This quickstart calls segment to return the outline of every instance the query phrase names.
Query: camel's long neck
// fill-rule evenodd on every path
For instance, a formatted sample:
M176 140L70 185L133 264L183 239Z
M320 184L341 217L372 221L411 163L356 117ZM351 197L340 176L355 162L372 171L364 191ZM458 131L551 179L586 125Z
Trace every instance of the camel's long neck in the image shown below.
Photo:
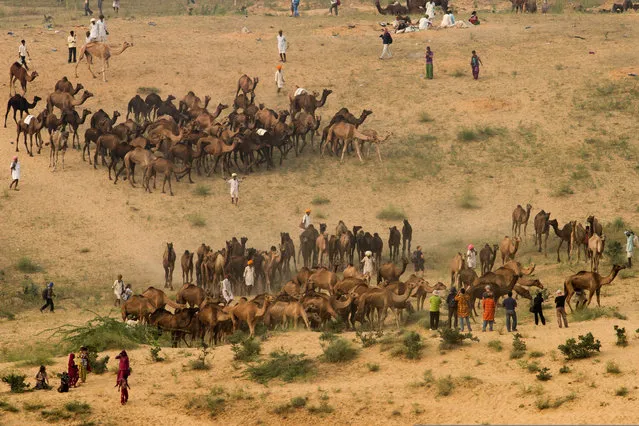
M265 300L263 304L262 308L257 310L255 316L258 317L263 317L267 310L270 304L271 303L267 300Z
M613 269L609 275L605 277L601 280L601 285L607 285L611 283L616 277L619 271L618 269L614 268Z
M403 275L406 270L407 266L407 262L403 261L403 266L402 270L400 274L400 276Z
M118 55L122 54L129 46L125 44L123 44L121 48L118 50L114 52L111 52L111 56Z
M26 80L29 82L33 81L36 77L37 76L33 74L35 73L28 74L27 72L26 76Z
M322 96L317 106L320 107L324 106L325 103L329 94L328 92L324 92L323 91Z

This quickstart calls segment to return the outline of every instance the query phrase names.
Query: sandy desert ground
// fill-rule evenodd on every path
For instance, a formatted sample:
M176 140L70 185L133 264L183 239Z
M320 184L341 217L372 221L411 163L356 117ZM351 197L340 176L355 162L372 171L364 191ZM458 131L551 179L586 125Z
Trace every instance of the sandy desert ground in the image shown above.
M458 4L457 19L479 9L483 24L474 28L419 32L394 36L392 60L380 61L379 16L369 4L344 5L338 18L327 16L324 5L312 3L300 19L287 18L284 4L250 4L248 17L230 11L222 16L174 15L181 7L127 9L124 1L120 17L109 16L110 42L134 41L133 47L111 60L108 83L92 79L83 63L77 80L66 60L65 36L69 28L82 31L87 20L77 11L52 8L39 0L22 9L11 1L0 2L0 54L7 69L15 57L19 39L26 38L39 77L28 86L28 98L48 95L62 75L83 83L94 95L83 108L125 111L128 100L146 86L180 98L189 90L212 97L212 104L232 102L238 77L244 73L260 77L256 100L274 109L288 107L287 94L277 95L272 79L277 62L276 31L283 28L290 44L285 71L287 92L299 86L318 91L326 87L334 91L319 113L326 122L343 105L356 114L364 108L373 110L364 127L393 135L381 148L384 162L350 156L344 164L307 149L299 158L291 153L279 169L252 173L241 186L241 207L232 207L221 175L193 177L197 184L173 183L174 197L109 181L104 166L94 171L76 150L67 152L65 169L52 172L48 167L48 147L31 159L20 144L22 179L19 192L2 190L0 236L0 372L19 371L34 377L37 368L14 362L38 352L50 352L52 373L64 369L63 345L46 330L65 324L82 324L97 314L119 315L111 306L110 284L119 272L139 291L162 284L162 245L171 240L179 254L204 242L218 249L232 236L247 236L251 247L265 249L279 241L279 232L295 233L303 209L312 206L316 223L360 225L387 238L387 227L401 223L376 218L379 212L393 205L409 218L414 230L413 244L425 247L428 281L448 283L447 262L469 243L496 242L510 232L510 215L517 203L548 211L562 224L595 214L621 243L621 231L639 222L638 145L639 80L639 54L636 48L638 14L575 13L567 3L563 14L510 15L509 4L483 2ZM230 344L213 348L210 371L189 371L188 362L199 355L199 348L162 348L166 361L151 363L148 345L130 351L132 368L130 404L120 407L113 374L90 375L87 383L67 394L40 391L14 395L0 388L0 399L18 410L0 407L0 425L48 423L42 411L61 410L70 400L90 403L91 412L58 420L63 424L131 424L214 423L237 424L592 423L637 423L637 327L639 292L634 271L625 271L602 294L602 306L614 307L628 319L604 317L591 321L572 321L569 329L558 329L550 301L546 306L548 325L536 328L522 301L519 328L531 352L542 352L540 359L523 359L551 369L552 379L541 383L517 360L508 359L513 336L506 332L501 308L494 333L475 333L480 340L455 350L439 351L439 337L415 321L405 328L419 331L425 344L422 359L411 361L380 351L380 345L361 349L356 359L342 365L319 362L322 350L319 333L299 330L271 333L262 346L263 355L282 346L315 360L315 375L302 381L262 385L247 379L243 363L234 362ZM518 260L538 265L535 274L553 293L568 275L588 267L584 262L554 262L558 238L549 236L547 258L533 250L531 220ZM603 343L599 356L566 363L556 347L568 338L591 332ZM31 282L40 287L45 280L55 281L59 297L56 314L39 314L40 299L24 297L23 286ZM8 128L1 128L0 158L7 164L2 181L9 185L9 163L15 149L15 126L9 117ZM296 397L308 398L307 406L329 406L333 411L320 414L304 408L278 415L276 408ZM225 402L214 418L207 408L194 408L192 403L212 393ZM435 51L435 80L424 80L423 53L427 44ZM479 81L473 81L468 64L474 48L484 63ZM626 327L630 346L616 347L613 325ZM439 395L437 380L450 376L455 388L449 396ZM40 266L38 273L23 273L16 265L25 256ZM559 408L538 409L539 401L553 401L574 394ZM43 28L42 13L55 15L54 29ZM198 184L211 190L204 198L193 191ZM620 366L620 374L607 373L609 361ZM601 272L609 272L612 259L603 257ZM487 345L495 339L503 344L499 353ZM353 332L341 335L362 348ZM327 205L311 205L318 196L330 200ZM435 383L423 382L426 371L431 369ZM385 335L397 332L388 320ZM203 221L203 226L192 226L194 216ZM368 371L371 363L379 364L378 372ZM104 351L113 358L118 349ZM571 372L559 374L565 364Z

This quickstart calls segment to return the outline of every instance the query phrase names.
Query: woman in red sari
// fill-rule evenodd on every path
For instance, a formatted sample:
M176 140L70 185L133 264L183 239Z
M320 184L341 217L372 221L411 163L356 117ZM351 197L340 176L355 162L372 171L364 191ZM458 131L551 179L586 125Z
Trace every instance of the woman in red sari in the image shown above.
M69 378L69 386L72 387L76 387L79 376L78 367L75 362L75 356L74 352L69 354L68 363L68 371L67 371Z
M122 379L126 380L130 374L129 360L127 354L124 349L120 354L116 356L116 359L119 359L119 369L116 384L119 384Z

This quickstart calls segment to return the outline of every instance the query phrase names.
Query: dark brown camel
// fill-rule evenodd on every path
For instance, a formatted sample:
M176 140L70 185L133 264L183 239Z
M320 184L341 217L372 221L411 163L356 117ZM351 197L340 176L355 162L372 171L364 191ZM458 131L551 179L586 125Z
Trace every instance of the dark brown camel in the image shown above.
M167 244L163 256L163 266L165 273L165 283L164 288L169 288L173 290L172 282L172 278L175 265L176 254L173 248L173 242Z
M567 246L567 250L568 260L570 260L572 244L571 242L572 240L573 222L570 222L564 225L562 229L559 229L557 220L555 219L548 221L548 223L554 230L555 234L560 238L559 243L557 249L557 262L561 261L560 257L559 252L563 243L566 242Z
M7 107L5 115L4 127L7 127L6 123L7 119L10 109L13 109L13 120L17 123L16 117L16 113L20 110L20 117L22 120L24 112L29 116L29 110L35 107L41 98L35 95L33 102L29 103L26 98L18 94L16 94L8 100Z
M406 218L403 220L402 235L402 255L406 257L406 247L410 255L411 251L412 231L412 227Z
M530 213L532 208L532 204L527 204L525 211L521 205L517 205L512 214L512 235L521 237L521 227L523 223L524 229L524 236L526 236L526 231L528 222L530 217Z
M32 71L30 75L20 63L16 62L11 65L10 70L10 93L16 93L15 86L15 81L20 81L21 87L23 91L23 95L26 95L27 86L27 82L33 81L38 75L37 71Z
M481 267L481 275L485 275L486 273L491 272L495 262L497 253L499 248L497 244L494 244L492 249L487 242L482 249L479 254Z
M60 80L56 83L55 87L55 91L61 92L65 92L69 93L74 96L85 87L81 83L77 83L76 87L74 88L72 83L70 82L66 76Z
M292 117L299 111L303 110L313 116L315 115L315 110L325 105L327 98L333 91L329 89L324 89L320 99L318 99L310 93L302 93L296 96L293 95L293 93L289 96L290 102L290 110Z
M547 238L548 240L550 226L549 225L550 212L546 213L543 209L534 217L535 237L535 244L538 245L538 251L541 252L542 250L542 236L544 236L544 255L547 256Z
M395 262L398 258L399 248L401 240L401 232L396 228L398 227L394 226L389 228L389 237L388 242L389 246L390 260Z
M401 15L405 15L409 13L409 9L398 2L393 3L388 5L382 9L380 4L380 0L376 0L375 5L378 11L382 15L390 15L394 16Z
M601 224L596 218L596 217L592 215L587 218L587 222L590 226L590 231L599 236L603 236L603 228Z
M72 147L80 149L80 142L78 133L78 129L80 125L84 124L88 115L92 114L91 110L84 109L81 117L75 109L67 109L62 112L61 117L61 124L64 126L68 125L71 127L73 135L72 142Z
M626 266L618 265L613 265L612 269L609 275L605 277L596 272L581 271L567 278L564 284L564 292L566 296L566 301L572 313L572 306L569 304L571 299L576 290L589 291L587 306L591 303L592 298L596 293L597 299L597 305L600 306L600 291L602 286L611 284L619 272L627 267Z
M185 250L181 258L182 275L183 279L183 284L192 283L193 277L193 259L194 253Z

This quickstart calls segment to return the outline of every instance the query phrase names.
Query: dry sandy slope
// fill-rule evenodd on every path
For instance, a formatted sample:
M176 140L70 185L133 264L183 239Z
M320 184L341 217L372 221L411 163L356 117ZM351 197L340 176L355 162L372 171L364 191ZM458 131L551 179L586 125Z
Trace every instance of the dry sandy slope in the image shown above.
M593 184L568 180L580 158L575 156L585 138L598 137L607 141L627 135L635 148L637 124L631 112L594 112L575 107L610 79L637 86L627 76L639 63L634 42L637 15L486 16L480 28L396 35L393 61L378 62L377 16L345 13L337 19L292 20L284 17L191 17L153 18L157 26L147 26L147 19L109 21L114 43L133 37L136 47L112 60L108 85L93 79L80 67L80 79L95 96L85 107L123 110L139 86L153 86L179 97L188 90L211 95L214 102L230 103L239 74L259 75L258 101L285 108L288 99L276 96L272 81L276 56L274 34L282 27L290 39L289 62L285 67L287 86L335 90L321 114L326 121L342 105L356 112L365 107L375 110L366 125L383 132L394 131L393 141L383 148L384 166L369 161L360 166L352 157L344 164L306 152L297 160L291 155L282 170L252 174L242 186L242 205L238 211L229 207L226 187L219 177L194 179L213 188L211 197L194 197L188 184L174 184L175 197L144 193L123 183L115 186L106 178L104 167L94 171L73 152L68 153L66 171L47 171L48 149L34 159L22 155L23 191L0 198L2 247L0 258L8 278L1 284L4 293L15 291L22 277L12 265L24 254L41 263L67 298L55 317L20 312L17 322L0 321L3 348L20 346L36 332L67 322L82 322L91 317L76 306L101 310L113 275L122 272L139 290L162 281L160 261L164 241L173 241L179 253L204 241L216 247L232 236L248 235L250 245L266 248L277 241L279 231L294 232L300 213L317 194L331 199L330 205L313 209L326 215L330 228L340 219L382 232L390 223L376 219L374 214L390 203L403 207L415 229L415 242L427 246L442 268L451 254L468 242L507 234L513 205L529 201L564 221L595 213L606 222L620 215L627 223L636 223L636 186L633 181L636 156L602 155L590 172ZM132 351L134 374L131 406L112 415L117 399L112 376L94 377L72 396L91 403L96 423L193 421L199 413L187 413L184 406L191 393L205 393L211 386L245 387L255 400L231 401L218 420L236 424L256 421L281 422L269 410L295 396L307 396L317 405L321 387L336 411L322 421L354 424L399 422L636 423L633 362L637 343L634 338L627 350L613 347L612 320L573 324L569 330L557 330L551 313L549 326L537 332L528 320L521 327L532 349L546 352L541 364L552 368L555 377L543 386L552 398L576 392L579 398L557 410L537 411L534 396L518 395L521 386L537 382L504 353L487 351L487 341L497 337L509 348L510 336L480 336L481 342L461 350L439 355L436 340L429 337L424 359L417 362L395 360L375 348L364 350L357 360L343 367L320 365L317 377L308 382L265 387L245 381L231 365L230 347L216 348L212 373L181 373L185 356L171 349L168 363L147 365L148 350ZM26 28L12 37L2 34L1 57L13 58L16 40L25 35L40 75L28 92L44 97L62 75L74 75L65 61L63 33L42 32L38 27ZM575 362L572 374L559 376L560 361L551 361L548 353L570 336L591 330L604 344L600 362ZM435 390L408 386L430 368L437 377L471 375L483 381L475 386L460 384L449 398L434 398ZM636 319L636 281L629 278L604 291L604 305L617 305L629 318L627 330ZM314 357L321 353L316 333L297 332L275 335L264 344L265 352L283 345ZM522 259L539 263L538 276L554 290L576 265L559 268L530 252L530 243ZM461 143L456 140L458 129L477 125L506 129L505 135L483 142ZM431 134L437 137L432 151L417 159L393 154L400 149L423 149L419 142L409 142L412 134ZM421 80L423 48L428 42L436 53L436 81ZM13 404L39 399L56 408L70 397L53 393L6 397ZM467 64L471 50L477 48L485 64L480 82L471 81ZM480 210L461 210L457 205L460 193L470 187L479 199ZM1 157L8 163L14 149L12 125L2 133ZM0 420L7 424L37 423L39 415L5 413ZM549 197L560 181L571 181L577 193L567 198ZM625 373L618 378L603 374L606 360L615 360ZM193 228L184 217L195 212L207 220L205 228ZM303 409L286 420L292 424L315 422ZM612 396L621 384L631 389L628 399ZM435 176L422 172L434 162L442 170ZM368 373L366 362L379 362L380 373ZM434 121L419 122L421 111L427 111ZM431 271L428 279L444 279L446 273ZM411 414L415 402L424 413ZM171 374L173 369L181 374L177 384ZM465 73L460 79L451 75L459 69ZM193 32L187 39L182 33L186 27ZM253 33L238 32L246 24ZM60 358L54 370L66 364ZM402 417L390 417L398 409Z

